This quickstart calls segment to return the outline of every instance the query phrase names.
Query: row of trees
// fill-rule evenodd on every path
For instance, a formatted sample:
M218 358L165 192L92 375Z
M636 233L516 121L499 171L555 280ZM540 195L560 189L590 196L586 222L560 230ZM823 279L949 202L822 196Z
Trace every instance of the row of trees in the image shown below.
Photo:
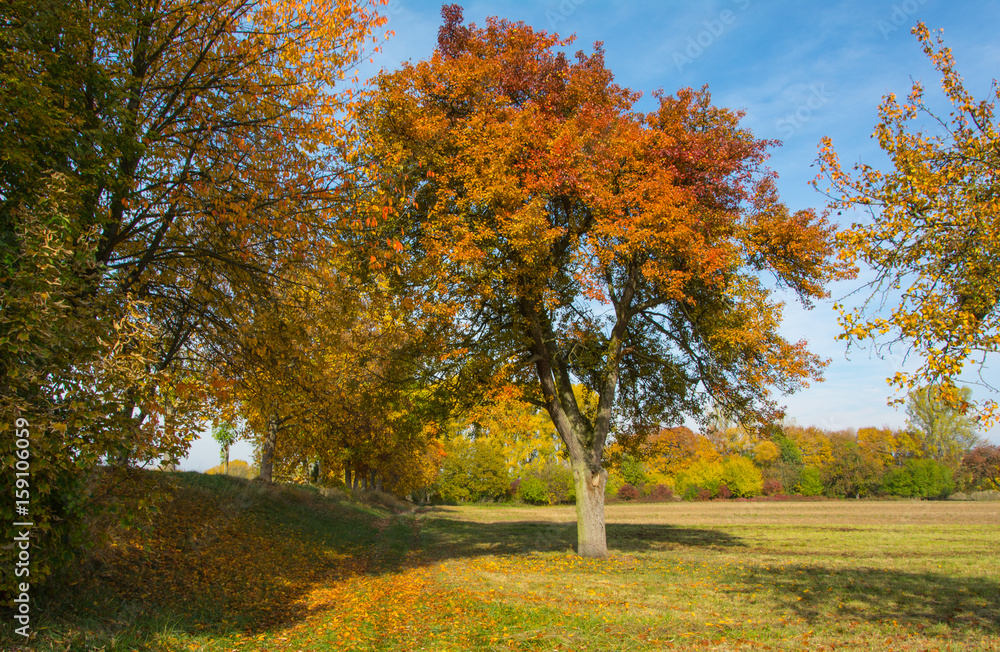
M347 199L339 190L349 141L342 118L354 92L344 83L382 19L375 12L376 2L271 0L101 0L13 0L0 6L0 98L2 158L0 165L0 425L4 496L13 495L15 451L11 431L17 417L27 420L31 443L30 518L14 518L11 499L2 504L5 537L10 540L14 521L34 521L31 581L40 582L54 565L69 559L87 540L88 511L107 509L108 491L129 482L137 466L180 459L207 419L223 416L237 398L248 404L274 364L252 347L256 337L277 354L287 327L302 328L302 315L287 323L288 308L322 286L337 255ZM121 506L120 513L134 518L153 502L146 497ZM6 586L13 563L0 564ZM274 384L265 391L280 401L282 391Z
M701 499L782 494L822 495L857 498L867 496L942 497L957 489L969 491L1000 487L1000 447L979 443L972 421L925 389L912 392L907 408L910 419L906 429L876 428L833 431L787 424L770 429L765 438L724 422L699 434L684 426L665 429L646 439L636 450L614 443L607 450L610 473L605 495L630 499L645 496ZM424 495L446 501L489 501L515 498L534 503L557 503L575 499L571 470L557 435L539 410L509 398L453 426L453 436L445 443L441 474ZM586 390L577 386L577 394L582 400Z

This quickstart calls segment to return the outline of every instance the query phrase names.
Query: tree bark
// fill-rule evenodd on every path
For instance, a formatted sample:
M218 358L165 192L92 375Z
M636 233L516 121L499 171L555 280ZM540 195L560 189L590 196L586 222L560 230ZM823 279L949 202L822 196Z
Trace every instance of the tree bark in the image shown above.
M268 432L263 442L261 455L260 470L259 478L268 483L272 482L272 474L274 454L278 430L278 424L277 419L273 418L268 421Z
M586 463L574 464L574 479L575 483L578 539L577 553L582 557L603 558L608 554L606 538L604 507L604 493L608 475L606 470L602 468L596 473L592 473Z

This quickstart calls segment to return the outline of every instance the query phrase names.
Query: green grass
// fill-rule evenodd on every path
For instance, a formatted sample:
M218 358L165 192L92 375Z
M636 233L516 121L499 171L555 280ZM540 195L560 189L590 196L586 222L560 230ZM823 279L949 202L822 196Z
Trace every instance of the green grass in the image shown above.
M177 474L179 490L144 540L132 539L97 553L85 574L39 598L37 650L321 650L737 650L1000 650L1000 511L993 502L918 502L680 503L608 506L608 560L582 560L572 552L576 532L572 507L442 507L402 512L340 498L328 498L311 489L267 486L223 477ZM0 649L11 649L13 639L2 638Z

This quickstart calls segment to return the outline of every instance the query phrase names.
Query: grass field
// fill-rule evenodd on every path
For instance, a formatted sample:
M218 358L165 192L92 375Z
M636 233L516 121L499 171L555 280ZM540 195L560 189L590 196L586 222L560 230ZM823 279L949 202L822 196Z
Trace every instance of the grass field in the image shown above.
M1000 650L1000 502L727 502L610 505L607 512L610 559L586 561L574 555L574 509L503 506L440 507L399 513L367 504L324 497L309 489L274 488L223 477L178 474L176 496L143 539L123 540L102 552L65 593L41 598L40 634L30 650L286 650L290 651L397 650Z

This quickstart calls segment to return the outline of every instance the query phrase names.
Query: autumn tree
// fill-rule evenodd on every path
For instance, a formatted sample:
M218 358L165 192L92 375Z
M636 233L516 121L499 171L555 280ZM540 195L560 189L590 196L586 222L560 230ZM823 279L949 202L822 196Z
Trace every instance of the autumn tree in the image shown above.
M872 339L880 352L897 345L922 360L915 372L898 371L888 382L899 389L908 390L931 383L941 386L943 399L962 410L970 407L955 383L967 365L983 367L988 356L1000 347L999 277L996 272L1000 258L1000 224L997 220L996 168L1000 167L1000 144L994 106L1000 92L995 79L988 98L977 101L965 87L950 50L921 23L912 30L941 77L943 93L952 107L949 117L939 116L928 107L923 84L915 81L905 102L887 94L879 108L880 120L873 135L888 156L892 168L884 171L863 163L845 172L829 138L823 141L820 159L834 210L862 210L870 213L870 220L840 232L839 239L846 262L863 261L875 274L865 286L866 298L858 307L839 306L843 337L851 343ZM985 423L996 421L997 402L991 398L973 406ZM892 306L886 315L881 306Z
M122 471L162 458L179 458L203 421L219 380L200 355L206 341L233 333L225 308L236 295L266 292L277 266L322 255L342 212L336 187L343 172L334 161L349 146L341 120L349 89L342 81L380 20L372 3L353 0L233 0L155 1L11 0L0 5L0 57L3 163L0 167L0 281L3 299L0 368L4 432L19 414L31 423L41 456L33 515L43 536L49 527L69 528L97 481L90 476L101 463ZM53 291L32 283L27 277L40 270ZM4 465L13 460L12 444L3 444Z
M83 515L92 515L106 488L127 479L120 473L100 473L97 466L120 443L122 430L129 430L134 425L121 408L131 402L130 392L150 393L147 369L153 354L146 319L131 301L112 302L104 291L95 291L89 277L93 270L92 252L97 243L93 234L80 234L70 221L68 206L73 201L60 174L45 180L40 198L32 210L20 209L14 212L17 246L6 249L0 259L0 424L4 495L10 498L3 508L7 524L25 520L36 523L32 536L39 547L32 551L32 582L42 582L65 558L90 541ZM30 440L30 476L21 476L19 490L29 492L28 512L13 518L16 452L14 426ZM175 456L180 452L182 440L170 432L148 429L140 434L130 430L132 441L142 455L155 451L160 455ZM14 586L14 548L0 570L4 588ZM137 505L125 504L128 511Z
M968 483L971 487L988 490L1000 490L1000 446L991 444L981 443L966 454L962 461L962 470L968 475Z
M440 447L436 437L447 411L439 407L436 392L425 377L439 349L434 345L439 327L426 320L416 321L408 306L412 296L404 299L381 292L378 281L366 284L351 276L348 268L317 264L306 270L291 267L295 274L276 274L281 278L268 295L245 294L227 308L232 331L227 339L207 341L213 366L223 370L231 386L230 412L241 416L246 438L257 445L261 480L293 479L306 465L317 465L323 482L342 482L353 488L378 488L402 494L431 485L436 474Z
M550 463L558 459L559 440L548 414L543 410L525 400L521 388L511 385L504 385L492 389L482 401L457 417L448 429L459 436L468 435L478 440L488 440L503 451L510 477L516 478L528 472L540 470Z
M965 414L946 399L942 393L940 386L933 385L912 390L909 394L906 409L909 427L917 437L926 456L942 463L953 469L957 469L963 457L979 440L975 419ZM972 390L966 387L960 389L959 396L961 401L968 403Z
M214 426L212 432L213 439L220 445L220 453L223 460L225 474L229 475L230 453L230 449L238 440L238 434L231 424L227 422L222 422Z
M831 454L829 461L819 469L823 484L829 493L840 496L860 498L876 491L882 478L882 470L876 461L864 454L855 437L846 432L836 432L829 435Z
M409 257L397 282L402 289L419 283L434 289L438 303L455 307L456 345L471 376L505 375L531 387L531 399L547 411L567 451L575 479L579 555L606 556L603 452L613 427L620 436L657 430L661 424L704 413L708 397L751 429L780 413L770 391L791 392L819 374L823 364L800 343L789 343L778 332L781 307L760 277L765 273L809 304L838 271L830 259L832 227L811 211L789 212L778 200L773 175L763 165L768 145L739 126L741 113L713 106L708 92L683 89L675 96L656 94L658 107L646 115L633 109L638 94L614 84L600 45L572 60L557 49L569 43L520 23L490 18L484 28L464 24L459 6L444 6L437 48L431 58L377 76L375 97L358 108L366 179L376 187L370 217L385 217L385 236L399 238ZM589 415L572 390L579 380L599 399Z
M908 459L921 456L924 452L918 434L910 430L896 430L888 428L869 428L859 428L857 435L857 441L864 455L871 459L883 470L902 464Z

